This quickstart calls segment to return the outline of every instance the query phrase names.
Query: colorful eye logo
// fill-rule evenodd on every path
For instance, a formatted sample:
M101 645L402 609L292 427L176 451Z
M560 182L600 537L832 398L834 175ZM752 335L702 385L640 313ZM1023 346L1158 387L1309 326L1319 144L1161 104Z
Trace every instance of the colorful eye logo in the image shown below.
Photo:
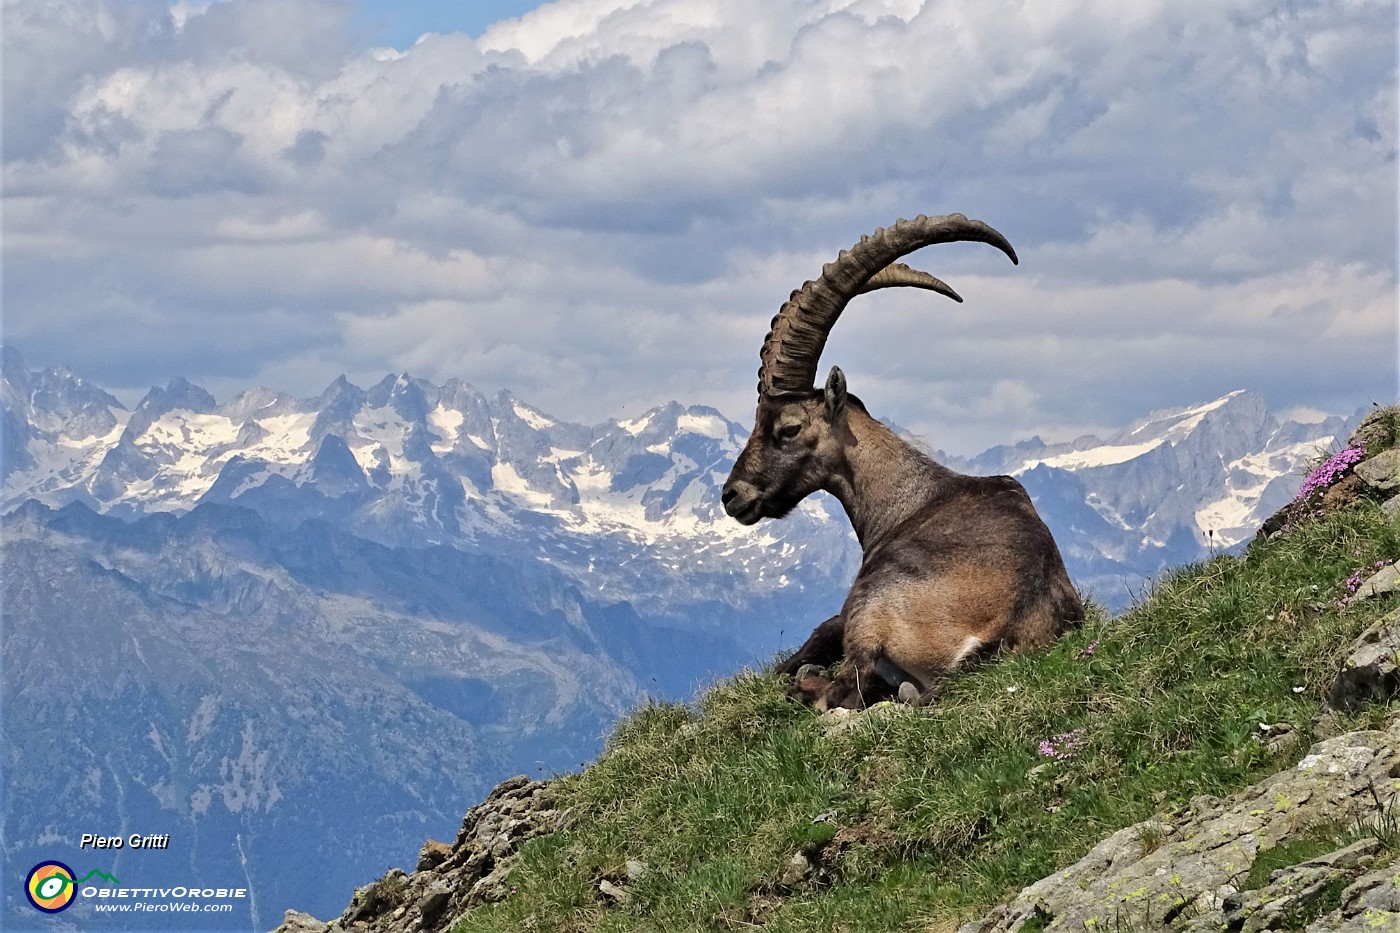
M29 873L26 880L26 894L31 905L41 912L50 913L57 913L69 907L74 899L76 891L73 870L59 861L46 861L38 864Z

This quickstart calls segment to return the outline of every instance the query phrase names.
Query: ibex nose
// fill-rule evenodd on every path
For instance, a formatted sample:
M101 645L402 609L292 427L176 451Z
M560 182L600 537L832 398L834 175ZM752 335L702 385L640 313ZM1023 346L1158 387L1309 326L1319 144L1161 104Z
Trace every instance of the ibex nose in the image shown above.
M759 520L758 495L751 483L740 480L727 482L721 494L722 503L726 512L743 524L752 524Z

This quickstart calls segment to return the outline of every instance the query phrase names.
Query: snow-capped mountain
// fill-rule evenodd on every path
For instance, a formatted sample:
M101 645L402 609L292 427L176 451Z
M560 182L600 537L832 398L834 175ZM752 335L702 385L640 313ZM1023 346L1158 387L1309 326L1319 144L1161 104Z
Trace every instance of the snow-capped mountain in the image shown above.
M127 518L214 502L247 507L280 526L317 518L381 544L486 548L542 559L567 573L600 599L625 600L664 613L692 604L746 605L756 594L782 590L839 595L859 556L838 503L823 495L809 500L789 519L746 528L725 518L718 493L747 430L711 408L670 403L630 420L585 426L559 421L502 391L490 398L458 379L439 386L399 373L364 391L339 378L316 399L298 399L264 388L251 389L222 404L181 378L154 389L132 410L64 368L31 373L12 349L5 348L3 389L5 443L3 509L31 498L55 506L79 501L100 513ZM1255 393L1238 391L1190 409L1154 412L1105 440L1090 435L1054 445L1033 439L964 459L935 454L942 463L970 472L1015 474L1026 484L1061 543L1075 581L1112 605L1161 569L1243 541L1296 491L1305 463L1345 435L1345 418L1310 424L1277 421Z
M1017 476L1044 466L1078 475L1089 490L1085 500L1110 523L1126 531L1142 531L1148 540L1162 542L1179 526L1192 526L1219 547L1231 547L1253 536L1261 521L1292 498L1297 492L1301 467L1343 437L1347 420L1336 417L1314 424L1280 423L1267 414L1261 397L1239 389L1215 401L1187 409L1154 412L1105 441L1089 436L1067 444L998 448L977 458L979 466L995 455L1002 469Z
M1293 498L1311 461L1342 442L1361 413L1350 419L1335 416L1316 423L1281 422L1269 414L1260 395L1240 390L1199 406L1153 412L1106 439L1086 435L1066 443L1046 444L1037 438L1011 446L995 447L969 460L941 458L951 466L971 472L1014 474L1025 484L1060 543L1074 582L1111 606L1121 606L1145 579L1163 570L1248 541L1265 519Z
M312 400L253 388L223 403L181 378L150 391L133 410L65 368L31 371L11 348L3 351L3 411L3 705L7 714L3 795L8 878L45 858L77 857L77 834L148 826L183 841L182 859L126 852L101 868L151 884L198 868L217 884L242 879L265 901L329 914L340 905L309 895L298 867L315 863L328 893L411 858L424 835L446 836L484 787L515 772L573 768L595 752L612 720L648 696L682 699L708 678L767 661L838 609L860 555L838 503L818 495L784 520L745 528L724 516L718 493L747 431L713 409L669 403L636 418L586 426L562 422L502 391L491 397L456 379L440 386L399 373L366 390L339 379ZM944 464L974 473L1012 472L1024 482L1057 538L1075 583L1114 606L1160 569L1242 541L1299 486L1306 461L1347 434L1342 418L1309 425L1278 422L1255 394L1240 392L1189 409L1154 413L1112 436L1047 445L1037 438ZM374 817L365 833L346 838L335 817L348 808ZM6 925L34 919L9 896ZM253 905L243 926L272 927Z
M6 431L21 443L5 445L3 508L32 498L56 507L78 501L103 514L127 518L214 502L248 507L280 525L319 518L374 541L395 545L448 544L534 554L572 574L602 598L645 602L654 606L716 601L734 605L797 581L820 585L848 576L855 553L838 506L830 501L809 501L789 523L750 530L724 517L718 492L747 432L712 409L671 403L633 419L587 427L558 421L503 392L490 399L460 380L437 386L402 374L364 391L339 378L317 399L299 400L265 389L248 390L223 405L182 379L152 390L132 412L62 369L30 374L11 349L6 353ZM799 547L821 547L824 558L811 564L797 560Z

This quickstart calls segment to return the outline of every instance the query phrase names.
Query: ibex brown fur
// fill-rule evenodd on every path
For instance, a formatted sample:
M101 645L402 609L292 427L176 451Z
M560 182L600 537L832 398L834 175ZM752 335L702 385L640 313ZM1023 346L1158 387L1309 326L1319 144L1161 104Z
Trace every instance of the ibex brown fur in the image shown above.
M823 488L843 504L863 550L863 562L839 615L823 622L778 672L796 676L793 692L818 708L859 707L895 694L912 701L966 659L999 649L1022 650L1045 646L1084 615L1054 540L1019 482L1009 476L977 477L954 473L916 450L868 414L862 402L848 394L841 369L833 367L823 390L813 386L818 359L832 325L852 296L876 288L906 284L930 289L962 301L944 282L892 261L927 244L972 239L992 244L1017 261L1009 242L983 223L955 214L900 222L863 239L795 293L777 315L761 351L759 399L753 432L726 482L722 496L727 513L745 525L786 515L806 496ZM832 681L813 670L845 660Z

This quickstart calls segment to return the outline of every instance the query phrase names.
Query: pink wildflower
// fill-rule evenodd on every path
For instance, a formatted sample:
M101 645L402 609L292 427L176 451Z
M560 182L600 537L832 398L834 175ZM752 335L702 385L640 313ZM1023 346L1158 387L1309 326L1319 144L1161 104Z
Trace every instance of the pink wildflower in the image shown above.
M1044 757L1050 757L1061 761L1073 758L1086 742L1086 731L1083 727L1056 736L1052 739L1041 741L1038 746L1038 754Z
M1329 457L1306 477L1294 501L1304 500L1313 494L1329 487L1339 480L1353 465L1361 461L1365 456L1365 449L1358 447L1348 447Z

